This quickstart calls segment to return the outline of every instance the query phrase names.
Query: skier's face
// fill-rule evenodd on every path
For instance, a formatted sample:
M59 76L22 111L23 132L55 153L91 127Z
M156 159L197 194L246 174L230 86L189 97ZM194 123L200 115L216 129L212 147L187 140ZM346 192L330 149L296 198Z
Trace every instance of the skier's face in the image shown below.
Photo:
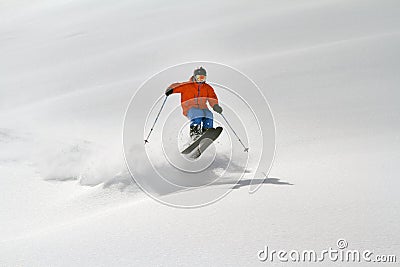
M197 83L202 83L206 81L206 75L197 75L196 74L195 79Z

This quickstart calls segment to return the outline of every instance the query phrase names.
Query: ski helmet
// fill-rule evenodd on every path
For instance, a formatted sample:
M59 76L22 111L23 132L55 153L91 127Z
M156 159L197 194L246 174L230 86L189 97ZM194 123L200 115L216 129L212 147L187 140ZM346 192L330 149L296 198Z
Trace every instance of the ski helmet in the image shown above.
M206 76L207 74L206 75L206 70L202 67L200 67L194 70L194 74L193 74L194 76L198 75L202 75Z

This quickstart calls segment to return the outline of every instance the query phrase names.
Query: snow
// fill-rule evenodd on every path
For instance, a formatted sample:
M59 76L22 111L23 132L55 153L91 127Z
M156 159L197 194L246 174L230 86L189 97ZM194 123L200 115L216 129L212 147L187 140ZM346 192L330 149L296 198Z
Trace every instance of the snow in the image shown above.
M400 128L399 89L400 4L395 0L255 1L250 4L244 1L205 1L193 3L189 1L101 1L95 0L31 1L19 0L0 3L0 222L0 266L107 266L114 265L155 266L223 266L227 265L252 266L279 263L259 262L256 253L267 245L272 249L323 249L334 247L338 238L346 238L351 249L371 249L377 254L396 254L400 249L400 208L399 189ZM134 184L126 166L123 151L123 122L130 99L149 77L173 65L193 61L219 62L234 67L247 75L258 85L271 107L276 127L276 154L272 169L262 168L255 178L260 190L250 195L251 175L242 177L232 173L214 184L191 190L161 192L163 201L194 201L206 195L220 195L230 190L228 195L213 204L193 209L174 208L156 201L143 192ZM160 86L143 95L143 107L152 106L166 88ZM237 105L222 88L216 87L222 106ZM231 136L221 136L221 142L231 142L237 149L234 156L239 156L240 144ZM188 78L192 68L180 77L173 77L164 85ZM173 109L180 101L175 96L168 101L168 109ZM355 265L359 264L325 261L327 265ZM212 78L215 83L224 84L229 77ZM175 121L185 122L177 109ZM223 155L218 155L217 165L223 163ZM176 180L182 182L186 176L175 175ZM162 171L172 172L164 163ZM254 105L256 111L267 107ZM269 174L265 181L261 171ZM144 164L142 172L148 173Z

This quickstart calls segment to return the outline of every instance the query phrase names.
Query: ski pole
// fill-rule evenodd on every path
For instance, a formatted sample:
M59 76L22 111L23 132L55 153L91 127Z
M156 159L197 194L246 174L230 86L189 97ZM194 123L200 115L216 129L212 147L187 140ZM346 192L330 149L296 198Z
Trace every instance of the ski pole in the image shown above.
M148 143L150 142L148 140L152 132L157 121L164 106L168 97L169 96L165 96L164 100L156 118L149 133L147 137L144 141L145 144Z
M238 139L239 143L240 142L244 149L244 152L248 152L249 148L245 146L239 137L230 124L222 113L219 115L221 115L227 124Z

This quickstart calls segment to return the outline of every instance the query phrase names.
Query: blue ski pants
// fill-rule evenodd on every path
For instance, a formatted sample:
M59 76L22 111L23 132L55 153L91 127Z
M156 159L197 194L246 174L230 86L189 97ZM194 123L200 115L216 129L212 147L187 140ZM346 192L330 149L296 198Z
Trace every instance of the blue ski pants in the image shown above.
M207 109L192 108L188 110L187 116L190 120L190 126L199 125L203 124L202 125L202 127L207 129L213 127L213 113L208 109Z

